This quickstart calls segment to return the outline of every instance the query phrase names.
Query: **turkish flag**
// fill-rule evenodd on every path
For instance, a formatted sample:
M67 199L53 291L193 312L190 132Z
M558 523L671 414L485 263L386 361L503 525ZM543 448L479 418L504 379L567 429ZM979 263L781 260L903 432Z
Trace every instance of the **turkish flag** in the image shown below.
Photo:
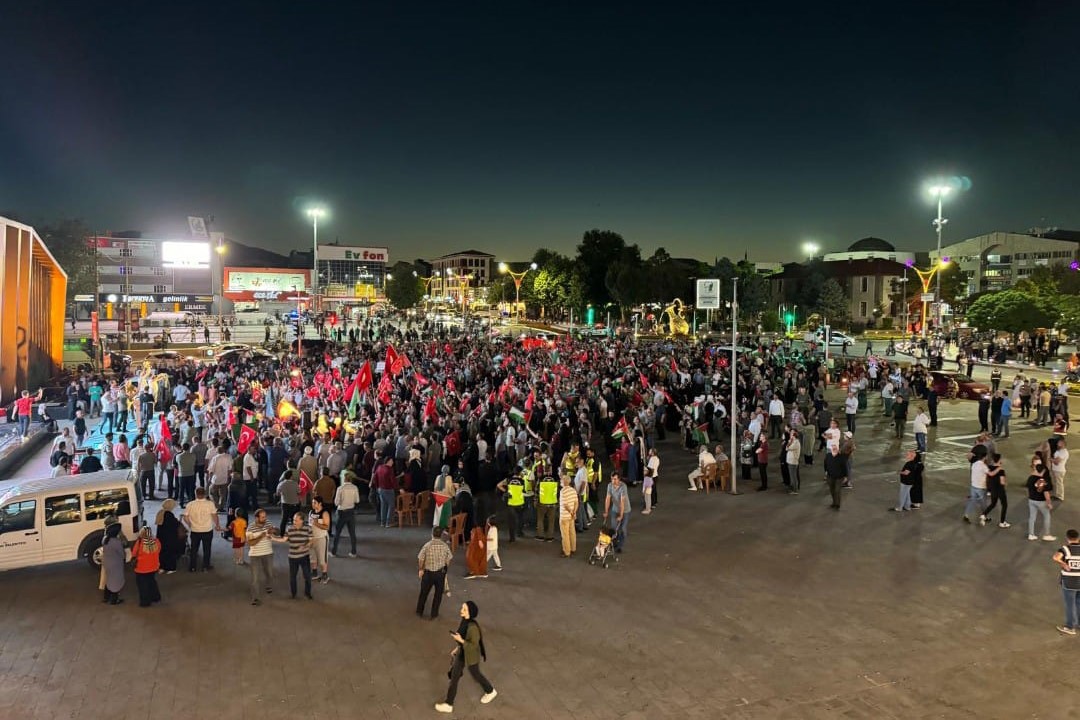
M172 454L167 443L164 439L160 439L155 449L158 459L163 464L170 462L172 458Z
M257 433L253 428L247 425L243 425L240 430L237 447L238 452L242 454L247 452L252 443L257 439Z
M307 495L313 487L313 483L304 471L300 469L299 473L300 477L299 482L299 492L301 496Z
M387 347L385 359L385 371L395 375L394 368L397 363L398 363L399 355L392 345L388 345Z
M371 387L373 381L372 372L370 361L366 361L359 370L355 379L355 390L358 392L364 392Z
M430 395L427 401L423 413L423 419L427 420L432 417L437 417L436 402L434 395Z
M163 440L172 440L173 438L172 434L167 422L166 418L163 416L160 421L161 423L161 430L160 435Z

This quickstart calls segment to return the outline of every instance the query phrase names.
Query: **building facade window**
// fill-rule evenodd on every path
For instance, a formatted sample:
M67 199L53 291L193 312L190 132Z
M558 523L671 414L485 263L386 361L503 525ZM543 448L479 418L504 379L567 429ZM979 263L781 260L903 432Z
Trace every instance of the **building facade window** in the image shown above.
M867 318L867 302L861 301L859 304L859 311L860 317Z

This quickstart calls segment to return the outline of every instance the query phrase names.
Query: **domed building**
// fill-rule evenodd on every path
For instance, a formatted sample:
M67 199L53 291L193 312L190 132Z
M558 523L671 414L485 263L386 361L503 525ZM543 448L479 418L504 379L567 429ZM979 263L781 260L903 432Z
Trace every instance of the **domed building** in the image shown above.
M822 259L826 262L861 260L872 260L877 259L894 261L902 264L909 260L915 261L915 253L897 251L893 245L884 239L873 237L865 237L851 244L845 252L826 253Z

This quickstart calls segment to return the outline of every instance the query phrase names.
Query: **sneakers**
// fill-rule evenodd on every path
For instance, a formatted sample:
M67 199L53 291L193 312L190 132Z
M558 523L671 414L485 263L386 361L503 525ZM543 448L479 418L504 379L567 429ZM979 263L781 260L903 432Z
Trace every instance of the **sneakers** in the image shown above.
M962 518L963 522L970 524L971 522L970 518L966 515L965 514Z
M987 524L987 520L986 516L982 515L980 516L979 517L979 524L980 526L984 526Z
M651 513L652 511L650 510L643 510L641 514L644 515L652 514Z
M1077 630L1073 628L1062 626L1057 626L1056 629L1060 632L1066 635L1073 636L1077 636Z
M349 558L356 558L357 556L358 555L354 552L347 553Z
M1057 540L1056 536L1046 534L1048 535L1042 535L1041 540L1049 542L1053 542L1053 541Z
M1007 528L1011 527L1011 524L1003 521L998 524L999 529L1000 528Z
M483 704L487 704L496 698L497 694L497 690L493 688L491 692L484 694L481 698L480 702ZM1072 633L1075 634L1075 631Z
M494 569L494 571L502 571L503 568L500 566L496 566L492 569Z
M453 706L446 703L437 703L434 707L437 712L449 714L453 712Z
M698 489L696 486L694 487L689 487L688 490L691 491L697 491Z
M1027 536L1027 540L1031 541L1035 541L1039 539L1038 538L1035 534L1030 534Z

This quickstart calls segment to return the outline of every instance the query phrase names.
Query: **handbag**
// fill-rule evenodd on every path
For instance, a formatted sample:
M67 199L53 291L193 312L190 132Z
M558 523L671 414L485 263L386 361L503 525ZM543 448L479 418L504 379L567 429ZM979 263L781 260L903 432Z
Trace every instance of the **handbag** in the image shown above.
M177 538L181 545L186 545L188 538L189 533L186 527L182 523L178 523L177 530Z

